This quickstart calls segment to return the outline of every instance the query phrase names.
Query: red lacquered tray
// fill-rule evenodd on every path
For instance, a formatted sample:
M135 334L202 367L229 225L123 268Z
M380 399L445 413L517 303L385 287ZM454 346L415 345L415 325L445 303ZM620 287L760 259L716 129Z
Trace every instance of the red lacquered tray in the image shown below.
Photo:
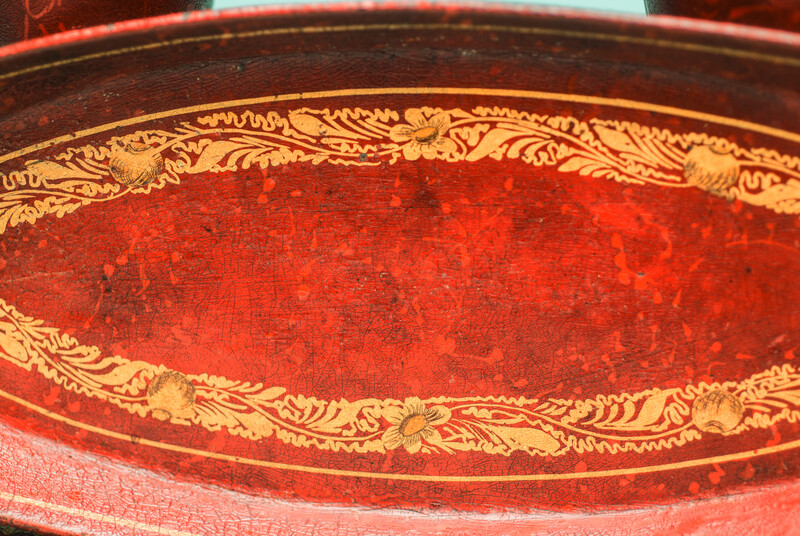
M0 49L0 499L7 520L53 531L100 534L429 533L718 533L790 534L800 491L800 340L796 276L800 260L799 36L787 33L681 20L606 19L574 12L392 7L314 11L247 11L168 17L80 31Z

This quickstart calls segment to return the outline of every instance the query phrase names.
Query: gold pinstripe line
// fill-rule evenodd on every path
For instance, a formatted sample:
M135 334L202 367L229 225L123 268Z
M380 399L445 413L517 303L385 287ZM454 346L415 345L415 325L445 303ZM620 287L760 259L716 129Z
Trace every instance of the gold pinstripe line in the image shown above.
M752 458L794 449L800 447L800 439L769 447L748 450L737 453L713 456L699 459L640 467L566 473L551 473L477 476L404 474L332 469L260 460L235 456L188 447L137 437L81 422L46 409L4 391L0 390L0 396L53 420L90 432L114 439L169 451L212 459L277 470L288 470L314 474L392 480L428 482L501 482L544 481L607 477L668 471Z
M87 520L111 524L121 527L135 529L168 536L200 536L199 534L190 532L171 529L106 514L101 514L87 511L8 493L0 491L0 499L14 503L37 507L61 514L65 514L83 518Z
M642 37L581 31L533 27L520 27L497 25L469 25L440 23L426 24L389 24L342 25L323 27L306 27L278 28L236 33L225 33L155 42L85 55L26 68L0 75L0 80L8 79L24 74L90 60L179 45L226 39L242 39L281 35L305 35L344 32L389 31L453 31L494 32L518 34L563 37L658 47L692 52L709 53L741 59L747 59L780 65L800 67L800 58L755 52L741 49Z

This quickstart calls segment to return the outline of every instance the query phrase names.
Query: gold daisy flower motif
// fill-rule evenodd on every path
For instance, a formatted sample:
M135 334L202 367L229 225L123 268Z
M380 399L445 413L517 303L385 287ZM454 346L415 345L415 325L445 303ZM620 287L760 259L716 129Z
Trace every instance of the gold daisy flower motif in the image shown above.
M395 143L402 144L403 156L409 160L418 160L420 156L430 160L435 158L439 154L449 154L455 152L458 148L454 140L446 136L450 126L450 116L445 113L439 113L427 119L421 109L412 108L405 111L405 119L408 123L394 126L390 132L390 137Z
M382 436L383 443L386 448L392 450L402 445L410 453L417 453L422 447L422 440L432 444L442 443L441 434L434 427L445 423L450 419L451 413L449 409L439 405L426 408L419 398L413 397L406 400L403 408L389 407L384 410L383 416L391 425Z

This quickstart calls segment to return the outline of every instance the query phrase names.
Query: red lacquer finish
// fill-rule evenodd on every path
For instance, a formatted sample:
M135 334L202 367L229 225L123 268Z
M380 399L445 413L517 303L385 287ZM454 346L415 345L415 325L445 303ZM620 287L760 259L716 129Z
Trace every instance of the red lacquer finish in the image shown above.
M0 45L54 34L70 30L92 26L186 11L211 8L213 0L142 0L120 1L90 0L0 0Z
M796 31L800 30L800 3L796 0L646 0L645 4L649 14L658 15L674 15L707 20L712 20L759 26L783 30Z
M800 135L796 131L800 39L790 34L717 25L592 18L574 13L388 8L370 11L207 13L135 22L0 49L0 444L4 472L0 497L12 520L69 532L152 534L168 516L168 534L275 533L304 526L307 533L417 530L421 533L512 532L704 533L707 518L764 534L783 534L798 497L800 392L798 290L794 281L800 259ZM267 530L255 523L278 518Z

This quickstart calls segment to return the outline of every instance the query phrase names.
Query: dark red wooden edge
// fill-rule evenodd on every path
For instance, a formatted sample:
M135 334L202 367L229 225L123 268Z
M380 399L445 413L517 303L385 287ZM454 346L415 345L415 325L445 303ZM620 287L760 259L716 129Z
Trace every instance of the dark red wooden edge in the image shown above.
M126 20L194 10L209 9L213 0L140 0L136 2L100 2L62 1L36 4L28 0L0 0L0 43L6 44L74 29Z
M341 3L263 6L222 10L208 10L173 14L143 19L139 19L69 31L11 44L0 48L0 59L12 59L24 57L29 53L92 41L99 41L109 37L156 30L177 25L192 25L206 22L234 20L245 17L256 17L355 12L386 12L408 10L441 11L457 13L494 14L516 14L529 17L549 17L625 25L634 25L646 29L674 31L713 38L722 36L742 40L800 47L800 34L792 32L740 25L731 23L706 21L683 17L665 16L651 17L542 6L471 2L385 2L377 3L365 1Z

